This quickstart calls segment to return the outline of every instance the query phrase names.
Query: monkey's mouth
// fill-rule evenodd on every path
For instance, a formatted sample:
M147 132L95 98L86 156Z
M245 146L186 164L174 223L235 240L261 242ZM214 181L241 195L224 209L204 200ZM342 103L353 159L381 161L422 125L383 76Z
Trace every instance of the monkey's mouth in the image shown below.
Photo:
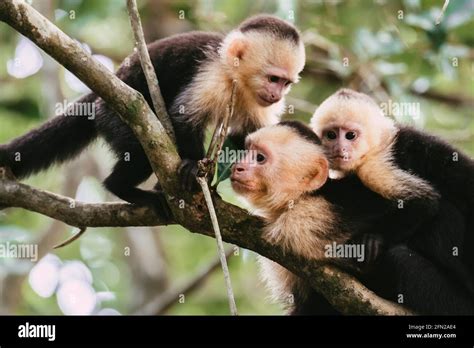
M351 157L346 155L338 155L330 158L331 161L338 162L349 162L351 161Z
M243 181L242 181L238 179L231 177L231 184L233 189L237 192L243 192L254 191L255 187L247 182Z
M268 99L263 95L259 94L257 94L257 100L258 104L264 107L267 107L275 103L277 101L272 101Z
M347 156L335 156L330 158L329 159L329 160L331 168L336 169L344 169L351 166L351 157Z

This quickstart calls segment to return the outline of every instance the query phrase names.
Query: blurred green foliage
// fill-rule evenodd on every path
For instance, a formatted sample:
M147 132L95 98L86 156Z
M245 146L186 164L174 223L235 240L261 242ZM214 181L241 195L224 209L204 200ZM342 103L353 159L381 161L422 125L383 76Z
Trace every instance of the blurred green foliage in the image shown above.
M383 91L395 101L420 103L421 115L417 120L399 116L398 121L411 123L441 136L470 154L474 154L473 75L474 41L473 0L457 0L451 2L440 24L435 24L444 0L378 0L334 1L209 0L189 1L151 0L139 2L147 38L156 38L174 32L194 29L228 31L249 15L264 12L294 20L301 30L307 45L307 64L300 83L292 88L290 103L295 105L295 112L284 116L307 121L316 105L340 87L349 86L371 92ZM5 25L0 24L0 143L4 143L39 124L52 115L48 113L52 106L44 91L50 88L47 75L56 80L60 93L64 98L73 99L80 95L65 81L65 69L46 71L45 65L38 72L22 80L8 74L7 62L14 58L20 35ZM100 304L102 308L113 308L124 314L135 312L136 288L144 287L135 277L138 272L131 260L141 250L132 248L128 257L126 251L130 244L123 229L116 228L89 229L77 242L53 252L63 260L82 260L92 272L94 291L110 291L116 296ZM33 2L33 6L49 4L48 17L70 36L88 45L93 53L110 57L116 65L133 50L133 41L124 1L112 0L42 0ZM190 233L177 226L169 226L159 230L161 248L165 256L167 273L171 287L183 284L216 256L216 245L213 239ZM282 308L268 301L266 292L258 280L255 254L241 249L239 255L231 259L230 267L238 309L241 314L282 314ZM186 296L185 302L174 305L168 314L225 314L229 312L222 273L217 269L199 289ZM10 209L0 216L0 240L35 241L50 228L51 219L18 209ZM61 314L55 297L40 298L24 280L20 288L20 300L13 306L3 303L0 308L9 307L12 314ZM69 179L65 168L55 168L26 180L30 184L55 192L60 192ZM90 148L97 163L104 165L100 172L106 174L111 165L110 156L101 144ZM110 199L99 183L100 179L88 178L85 190L87 197L93 196L101 200ZM29 269L11 262L0 261L0 279L7 281L7 275L24 273ZM218 187L225 198L237 203L226 180ZM44 55L45 64L57 65ZM140 229L129 229L140 234ZM16 286L14 282L5 286Z

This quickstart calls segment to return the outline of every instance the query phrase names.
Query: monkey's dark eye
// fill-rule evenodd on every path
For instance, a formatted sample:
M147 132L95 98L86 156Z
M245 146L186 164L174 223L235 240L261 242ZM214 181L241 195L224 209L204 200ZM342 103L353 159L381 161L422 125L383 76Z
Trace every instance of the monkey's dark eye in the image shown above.
M326 137L331 140L333 140L337 138L337 134L333 131L329 131L326 133Z
M263 164L265 162L266 158L262 153L258 153L256 157L256 159L259 164Z
M347 140L351 140L355 139L357 135L356 134L355 132L347 132L345 136L345 137Z
M277 83L279 81L279 77L275 75L270 75L268 78L270 82L275 83Z
M286 81L285 84L285 86L289 86L292 82L290 81Z

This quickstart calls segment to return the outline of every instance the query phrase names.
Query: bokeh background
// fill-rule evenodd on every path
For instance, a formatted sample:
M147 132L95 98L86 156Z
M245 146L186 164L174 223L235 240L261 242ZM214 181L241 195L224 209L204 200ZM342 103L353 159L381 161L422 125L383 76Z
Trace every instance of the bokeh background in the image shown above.
M292 21L301 29L307 48L307 63L300 83L293 87L287 102L292 106L284 117L308 121L318 103L344 85L371 94L381 103L394 102L410 103L420 109L416 115L396 112L392 115L400 122L409 123L438 135L472 155L474 151L474 20L474 2L470 0L451 1L440 24L436 25L444 0L356 0L350 1L200 0L194 1L138 0L147 42L177 33L196 29L227 32L250 14L271 13ZM65 248L52 251L51 246L77 232L73 228L40 215L19 209L0 210L0 243L33 243L39 245L40 262L0 257L0 314L228 314L228 306L222 273L216 262L216 246L214 239L190 233L178 226L151 228L91 228L78 240ZM0 22L0 144L26 132L54 115L56 103L73 100L88 91L87 87L14 30ZM124 0L36 0L28 1L70 36L78 40L112 70L133 50L133 41ZM26 180L31 185L89 202L109 201L115 199L100 186L113 163L107 148L100 140L77 160ZM263 285L259 282L255 253L236 249L229 262L238 309L241 314L282 314L283 309L269 301ZM223 181L218 188L226 198L233 200L228 183Z

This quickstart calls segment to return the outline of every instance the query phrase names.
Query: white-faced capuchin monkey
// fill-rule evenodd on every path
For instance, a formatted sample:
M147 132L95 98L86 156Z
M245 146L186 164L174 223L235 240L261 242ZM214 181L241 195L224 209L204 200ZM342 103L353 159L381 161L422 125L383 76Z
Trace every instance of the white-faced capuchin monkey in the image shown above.
M395 209L390 201L369 189L354 175L345 177L338 180L328 179L329 165L319 138L309 127L294 121L288 121L263 128L249 135L246 140L247 157L235 164L232 170L231 180L233 189L253 206L266 223L263 233L263 238L307 259L339 264L343 262L354 263L354 259L363 256L364 244L357 255L343 255L342 260L327 251L332 247L345 245L356 236L364 233L388 211ZM450 278L443 269L433 264L429 258L411 250L405 245L401 244L379 257L378 264L380 271L361 275L363 282L376 289L378 294L397 303L400 293L404 296L403 304L422 314L474 314L474 300L463 287ZM262 258L262 274L275 297L287 304L292 314L338 314L328 302L301 279L276 263ZM426 230L437 229L437 222L433 221L432 225L427 225Z
M380 107L369 96L347 89L341 89L323 102L315 112L311 120L311 127L320 138L330 162L330 167L341 176L356 174L368 188L399 205L399 209L384 217L376 228L384 233L382 243L394 244L411 239L410 246L428 256L450 272L457 273L460 263L468 266L469 271L464 274L457 274L474 294L474 161L460 151L440 139L410 127L400 126L384 115ZM437 227L438 234L414 235L426 221L429 225L433 217L431 213L437 210L435 218L439 226L448 226L443 230Z
M147 47L160 84L161 91L176 134L178 150L182 160L180 175L184 188L191 189L196 187L197 162L204 157L203 139L206 126L215 124L226 114L232 88L233 80L237 80L236 103L233 117L230 121L230 135L243 143L245 135L263 126L277 123L284 108L284 97L288 92L292 83L297 82L305 63L304 46L297 29L290 23L269 15L260 15L248 19L226 36L217 33L201 32L191 32L177 35L154 42ZM18 179L48 168L55 163L66 161L76 156L98 136L102 136L110 145L118 160L111 174L103 181L106 188L120 198L135 204L156 206L160 211L167 211L166 202L158 184L154 191L145 191L136 187L151 175L152 169L140 144L131 130L95 93L90 93L75 103L94 103L95 115L59 115L38 128L0 147L0 166L8 166ZM117 76L133 88L142 93L152 108L152 102L138 56L136 52L126 59L117 72Z

